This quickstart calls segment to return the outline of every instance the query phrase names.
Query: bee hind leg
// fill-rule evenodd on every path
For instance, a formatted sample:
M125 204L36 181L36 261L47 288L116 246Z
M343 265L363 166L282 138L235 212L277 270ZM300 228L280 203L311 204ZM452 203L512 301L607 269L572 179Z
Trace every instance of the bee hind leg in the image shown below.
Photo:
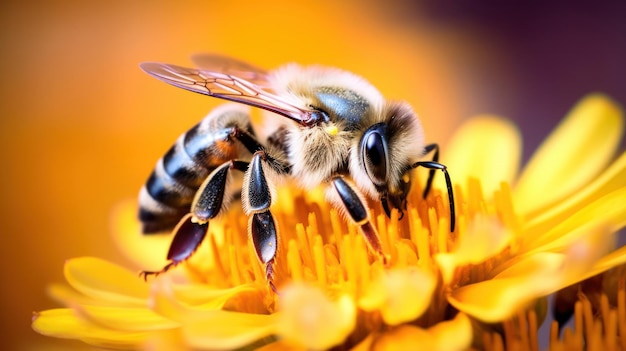
M182 218L174 230L174 237L168 252L167 258L170 262L163 267L160 271L143 271L139 274L145 279L149 276L156 276L165 272L191 257L205 237L209 227L209 221L222 212L225 207L224 202L228 177L230 169L246 170L248 163L243 161L233 160L224 163L213 171L202 184L198 190L191 206L191 211Z

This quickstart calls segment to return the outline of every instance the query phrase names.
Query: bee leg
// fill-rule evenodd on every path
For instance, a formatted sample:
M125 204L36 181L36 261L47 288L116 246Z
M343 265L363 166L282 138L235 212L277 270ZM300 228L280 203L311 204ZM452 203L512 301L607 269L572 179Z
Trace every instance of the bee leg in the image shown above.
M384 264L387 264L387 258L383 252L381 243L377 232L370 221L367 209L362 198L353 187L348 184L343 178L339 176L332 179L331 182L334 189L340 200L342 207L355 224L359 225L363 236L371 251L382 260Z
M243 207L247 214L251 214L249 222L249 235L260 263L264 265L266 278L271 289L276 292L276 288L273 282L274 278L274 265L278 247L278 230L273 217L269 209L272 202L272 197L269 180L267 173L276 176L286 173L289 168L270 157L265 151L261 150L256 152L253 156L245 176L242 194Z
M432 177L433 173L437 170L441 170L443 173L445 178L447 189L449 201L450 211L450 232L454 232L455 224L455 211L454 198L452 186L450 177L447 170L446 166L436 161L438 158L438 147L436 144L432 144L426 147L429 150L436 149L435 156L433 161L423 161L414 163L411 168L422 167L429 169L430 173L426 188L424 194L424 198L427 194L426 190L427 192L430 188L430 185L432 181ZM433 146L430 148L428 147Z
M195 222L192 214L187 214L177 225L174 231L175 235L168 252L167 258L170 262L159 271L143 271L139 273L146 281L149 276L153 275L156 276L166 272L191 256L195 250L203 240L208 230L208 222L201 223Z
M434 162L438 162L439 160L439 145L435 143L427 145L426 145L424 149L424 153L427 154L434 150L434 152L432 160ZM429 193L430 191L435 174L436 169L430 169L429 173L425 187L423 191L423 198L425 199Z
M277 250L278 242L277 228L270 210L258 213L254 213L250 219L250 234L258 259L265 267L265 277L271 289L276 293L276 288L273 283L274 277L274 268L275 258Z
M248 163L246 162L234 160L225 163L214 170L201 185L192 203L190 213L183 217L174 230L174 237L168 252L167 258L170 262L159 271L144 271L139 274L145 279L151 275L158 275L166 272L171 268L188 259L195 251L202 242L208 230L209 224L209 220L214 218L224 209L225 192L229 172L231 169L246 170Z

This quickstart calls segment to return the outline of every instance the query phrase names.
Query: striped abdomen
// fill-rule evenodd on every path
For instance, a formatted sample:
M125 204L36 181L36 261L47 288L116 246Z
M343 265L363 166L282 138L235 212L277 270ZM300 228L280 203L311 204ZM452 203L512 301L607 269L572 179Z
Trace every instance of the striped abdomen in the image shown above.
M247 108L240 105L228 104L217 108L190 130L178 138L176 142L157 163L155 168L141 190L139 196L139 218L142 223L142 230L144 234L161 232L170 230L174 228L182 216L189 212L191 203L198 188L210 173L214 169L225 162L237 158L249 158L249 153L229 135L236 127L246 131L252 134Z

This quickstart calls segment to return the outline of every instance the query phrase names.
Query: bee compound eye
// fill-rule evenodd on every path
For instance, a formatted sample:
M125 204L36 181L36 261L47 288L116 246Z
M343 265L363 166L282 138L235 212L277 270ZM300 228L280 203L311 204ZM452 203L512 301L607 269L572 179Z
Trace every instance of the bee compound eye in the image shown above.
M369 130L363 138L362 147L364 158L364 163L366 171L371 180L377 185L384 184L387 178L387 151L385 139L381 133L377 130Z

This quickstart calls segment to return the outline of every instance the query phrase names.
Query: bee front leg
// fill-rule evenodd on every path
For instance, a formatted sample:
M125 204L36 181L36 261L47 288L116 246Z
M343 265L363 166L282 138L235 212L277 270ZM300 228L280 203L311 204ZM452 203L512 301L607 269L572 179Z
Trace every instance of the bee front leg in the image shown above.
M446 184L447 190L450 209L450 233L454 232L455 226L455 220L456 216L455 211L455 207L453 190L451 180L446 166L438 162L434 161L422 161L414 163L411 167L413 168L420 167L428 168L431 175L437 170L439 170L443 172ZM427 193L426 191L430 189L430 185L432 180L432 176L429 176L427 185L423 196L426 197ZM437 157L433 158L436 159Z
M228 176L231 169L235 169L243 171L247 168L248 162L234 160L225 163L214 170L201 185L196 194L191 206L191 211L181 219L174 230L174 237L168 252L167 258L170 262L159 271L143 271L139 274L145 279L151 275L158 275L166 272L171 268L188 259L194 253L205 237L209 226L209 220L214 218L223 211L230 199L225 196L227 184Z
M438 144L435 143L424 146L424 154L427 154L434 150L432 161L438 163L439 161L439 148ZM423 191L422 197L425 199L429 193L432 186L432 184L435 174L436 170L431 168L429 172L426 184Z
M362 196L340 176L334 178L330 181L331 185L329 190L328 195L333 202L348 215L353 222L360 227L363 236L371 252L383 261L384 264L387 264L387 258L383 251L379 236L377 231L371 223L368 211L366 207ZM336 201L338 195L339 201Z

